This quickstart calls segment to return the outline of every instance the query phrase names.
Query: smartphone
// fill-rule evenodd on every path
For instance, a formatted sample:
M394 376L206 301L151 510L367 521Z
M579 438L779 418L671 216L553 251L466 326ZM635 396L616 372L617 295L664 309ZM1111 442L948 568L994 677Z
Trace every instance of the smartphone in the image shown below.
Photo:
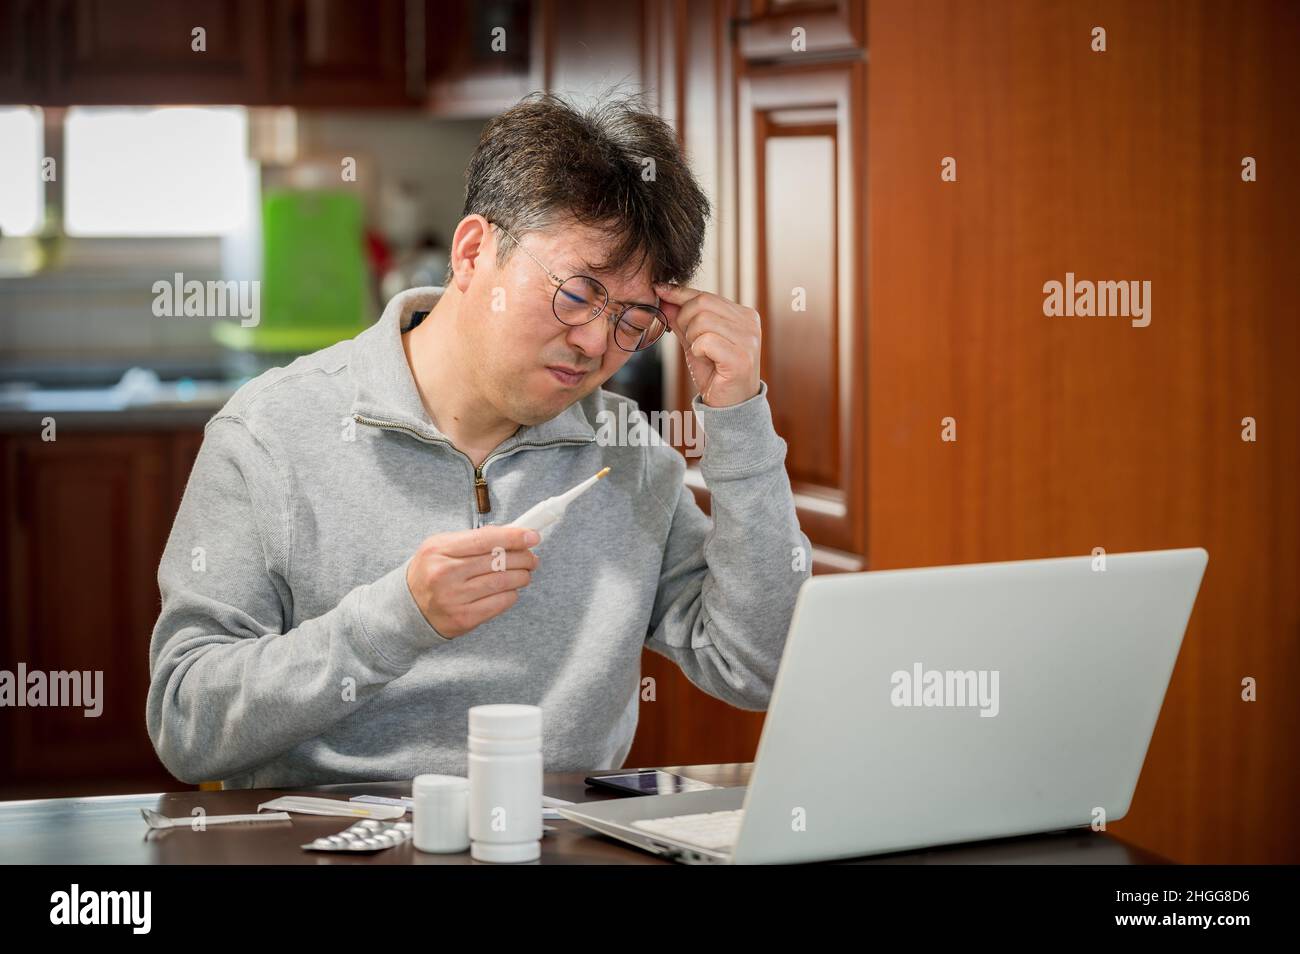
M589 785L612 790L624 795L659 795L711 789L716 786L657 769L636 769L632 770L620 770L604 774L594 774L586 777L585 782Z

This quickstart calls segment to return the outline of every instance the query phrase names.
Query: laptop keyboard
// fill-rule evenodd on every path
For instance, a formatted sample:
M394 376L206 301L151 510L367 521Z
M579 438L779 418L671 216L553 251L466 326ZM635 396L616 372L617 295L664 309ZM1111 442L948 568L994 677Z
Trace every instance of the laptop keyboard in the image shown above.
M631 826L650 834L708 849L726 849L734 845L737 839L743 815L743 808L706 813L690 814L660 818L633 821Z

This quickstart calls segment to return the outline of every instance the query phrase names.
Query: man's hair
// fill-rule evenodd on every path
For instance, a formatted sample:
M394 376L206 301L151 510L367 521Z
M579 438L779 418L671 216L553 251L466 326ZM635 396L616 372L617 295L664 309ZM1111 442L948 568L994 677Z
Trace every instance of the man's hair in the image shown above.
M462 217L477 213L518 237L574 222L606 232L612 241L605 261L590 263L594 270L622 274L639 272L648 259L652 282L686 283L699 267L710 203L691 173L671 127L643 105L635 94L607 95L583 110L555 94L534 92L486 124L466 172L466 197ZM504 265L515 248L509 237L498 231L498 266Z

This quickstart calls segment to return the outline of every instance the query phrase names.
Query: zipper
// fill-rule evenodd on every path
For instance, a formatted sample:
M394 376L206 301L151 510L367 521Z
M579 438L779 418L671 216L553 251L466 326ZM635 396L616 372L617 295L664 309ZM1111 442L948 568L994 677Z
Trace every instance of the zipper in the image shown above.
M464 458L473 471L474 504L475 510L473 524L476 529L483 524L481 516L491 511L490 495L486 475L486 468L493 460L510 456L521 449L563 445L587 445L595 440L559 439L544 441L521 441L505 452L491 454L479 465L474 465L472 459L448 440L430 437L417 429L396 422L384 421L355 414L354 418L357 422L385 429L407 433L426 443L444 445Z

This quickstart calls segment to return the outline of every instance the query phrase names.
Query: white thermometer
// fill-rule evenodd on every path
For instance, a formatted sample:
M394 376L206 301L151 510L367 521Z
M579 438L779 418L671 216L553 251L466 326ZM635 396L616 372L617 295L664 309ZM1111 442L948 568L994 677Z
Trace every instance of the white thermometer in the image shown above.
M576 498L584 493L610 472L610 467L605 467L599 472L563 494L545 499L528 510L518 518L512 521L509 525L536 530L544 539L546 529L558 522L562 517L568 505Z

